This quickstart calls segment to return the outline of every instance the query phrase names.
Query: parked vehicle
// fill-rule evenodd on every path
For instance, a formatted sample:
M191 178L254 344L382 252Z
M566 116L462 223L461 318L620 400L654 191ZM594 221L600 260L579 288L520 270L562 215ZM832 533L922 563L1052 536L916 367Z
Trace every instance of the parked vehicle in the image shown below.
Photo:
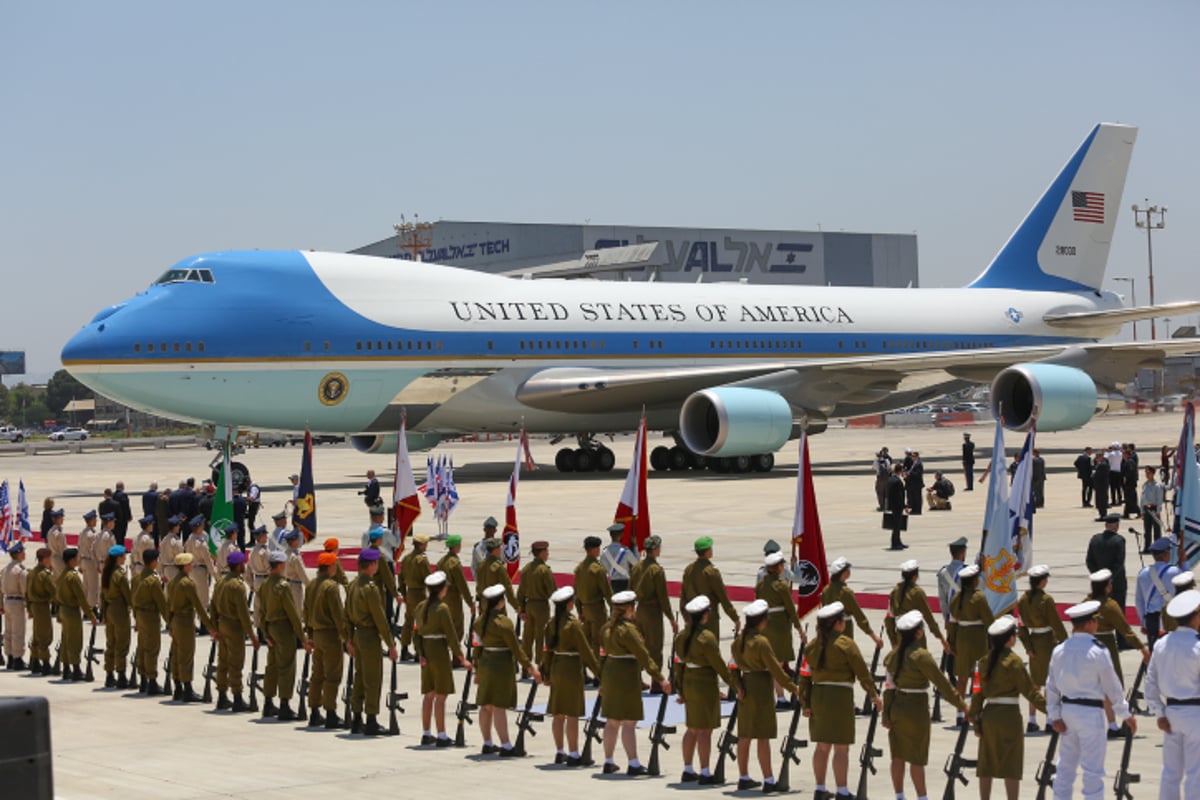
M0 441L6 441L15 443L19 443L23 441L25 437L25 432L15 426L6 425L0 427Z
M68 427L62 430L54 432L49 437L50 441L82 441L89 439L89 433L86 429L75 427Z

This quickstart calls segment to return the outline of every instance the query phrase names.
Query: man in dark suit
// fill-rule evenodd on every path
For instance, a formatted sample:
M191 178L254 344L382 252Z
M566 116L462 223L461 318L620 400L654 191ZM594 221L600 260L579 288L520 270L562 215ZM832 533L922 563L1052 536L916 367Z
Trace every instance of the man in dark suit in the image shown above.
M375 470L368 470L366 474L368 480L366 486L358 494L363 496L365 504L370 508L380 505L380 486L375 474Z
M1108 494L1110 483L1110 466L1104 453L1097 453L1092 474L1092 482L1094 494L1094 500L1098 515L1095 521L1104 521L1108 510Z
M1125 564L1126 543L1124 538L1119 532L1122 516L1116 512L1105 516L1105 527L1103 531L1094 535L1089 542L1086 555L1086 565L1090 573L1108 568L1112 573L1112 586L1111 597L1124 609L1126 604L1127 588L1127 578Z
M118 481L115 485L115 490L112 497L119 509L115 518L114 533L117 545L124 547L129 523L132 521L133 517L129 498L125 490L123 481Z
M169 498L169 511L171 516L176 516L187 519L192 517L187 514L189 507L191 494L188 488L186 481L180 481L177 489L171 492Z
M1092 447L1086 447L1083 452L1074 460L1074 467L1078 478L1081 484L1081 502L1083 508L1092 506L1093 484L1092 472L1094 460Z
M1041 509L1045 503L1045 497L1044 490L1046 479L1046 467L1044 459L1040 455L1040 449L1034 448L1032 452L1031 473L1031 481L1035 507Z
M973 474L975 459L974 453L975 445L971 438L971 434L967 432L963 432L962 455L962 462L965 478L965 486L964 491L973 491L974 474Z
M886 511L891 515L891 537L890 550L904 550L906 546L901 542L900 535L905 522L906 490L902 464L894 464L893 473L888 482Z
M247 546L247 529L246 525L249 505L240 488L235 488L233 494L232 503L233 521L238 530L237 534L239 547L244 553Z
M923 503L924 481L924 468L919 452L914 450L911 454L911 463L907 470L905 481L905 486L908 498L909 515L921 515Z
M111 514L114 522L120 517L120 506L114 498L114 493L112 489L106 488L103 493L103 499L98 503L97 510L103 520L104 514Z
M157 482L151 482L147 491L141 497L143 516L155 516L155 510L159 494ZM157 536L157 529L152 532Z

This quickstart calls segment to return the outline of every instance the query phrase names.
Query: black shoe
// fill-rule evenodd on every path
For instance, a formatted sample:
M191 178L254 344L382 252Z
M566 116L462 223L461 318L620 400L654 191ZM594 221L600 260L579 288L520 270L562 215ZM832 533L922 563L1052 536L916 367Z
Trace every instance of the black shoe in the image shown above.
M500 758L512 758L520 756L524 754L518 753L515 748L511 746L506 748L502 746L499 750L498 754Z
M215 709L219 711L229 710L232 709L232 704L226 692L222 691L219 691Z
M235 693L229 710L233 713L243 713L249 711L250 709L249 705L245 702L241 693Z
M701 780L701 776L697 773L693 772L684 771L681 776L681 783L689 783L698 782Z
M814 800L829 800L832 796L829 792L818 790L814 790Z
M202 625L197 628L197 636L208 636L210 631L204 626Z
M778 711L792 710L792 705L790 700L785 698L777 698L775 708Z
M713 775L706 776L700 775L698 783L703 786L720 786L726 782Z
M202 702L202 698L194 692L190 683L184 684L182 699L184 703L193 703Z
M28 667L29 671L35 674L40 674L40 670L39 661L35 658L31 657L30 662Z
M449 747L453 746L454 742L450 738L446 737L435 737L435 747L442 748Z
M481 748L481 755L492 755L497 753L500 749L497 745L492 745L484 744Z
M271 699L269 698L264 700L264 703L262 709L262 718L272 718L278 715L278 710Z
M122 690L130 688L131 684L129 679L125 673L119 673L117 677L116 688Z
M1053 726L1049 723L1047 723L1043 730L1045 733L1050 734L1054 732Z
M162 694L162 690L156 680L149 680L146 684L146 694L149 696L157 696Z
M335 711L330 710L325 713L324 726L327 729L337 729L342 727L343 722L337 715Z
M106 672L106 676L104 684L104 688L116 688L116 680L115 673L111 672Z
M368 736L379 736L387 734L387 730L380 726L375 715L367 715L363 728L363 735Z
M602 770L603 774L614 774L619 772L620 768L614 763L605 763Z
M403 662L415 660L412 654L407 646L402 646L402 648L399 660Z
M23 670L27 668L22 657L15 657L9 659L9 668L16 670Z
M434 736L426 734L421 735L420 746L427 746L435 744L436 739Z
M627 776L632 777L638 777L648 775L647 767L639 765L640 766L629 766L626 771Z
M561 752L557 752L554 759L554 764L559 765L566 763L567 755Z
M580 767L583 766L583 760L581 756L572 756L568 755L565 762L565 765L570 768Z
M1116 739L1120 739L1124 738L1124 732L1123 728L1114 729L1110 728L1107 731L1107 738L1111 740Z
M762 791L764 794L773 793L782 793L784 790L782 786L776 781L771 781L773 782L763 784Z
M278 713L276 719L281 722L293 721L297 719L297 713L291 708L288 700L281 700L280 703Z
M138 693L145 694L147 690L147 678L142 677L139 682L138 689Z
M761 787L761 782L750 779L739 779L737 786L737 791L744 791Z
M54 668L50 661L47 660L40 662L41 670L41 675L45 676L49 676L54 674Z
M71 680L75 682L81 682L85 680L84 674L79 666L75 666L72 670L72 675Z
M355 712L352 717L351 728L351 734L361 734L363 731L363 722L361 713Z
M1027 721L1026 732L1028 734L1034 734L1040 732L1040 728L1035 721Z

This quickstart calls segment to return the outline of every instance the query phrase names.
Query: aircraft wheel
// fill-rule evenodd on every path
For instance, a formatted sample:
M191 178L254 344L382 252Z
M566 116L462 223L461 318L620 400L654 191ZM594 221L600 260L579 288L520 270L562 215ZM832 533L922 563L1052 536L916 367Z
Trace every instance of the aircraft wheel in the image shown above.
M711 460L706 456L693 453L688 451L690 465L692 469L699 470L705 470Z
M555 460L555 464L558 471L564 473L573 472L575 468L574 455L574 450L570 448L562 448L556 453Z
M589 472L594 470L596 465L596 459L590 451L584 448L580 448L574 451L573 456L575 471L580 472Z
M680 446L676 446L669 449L669 466L671 470L686 470L690 465L689 454L687 450Z
M726 457L717 457L710 459L709 464L710 469L718 473L724 474L730 472L730 459Z
M772 453L766 453L757 455L752 457L751 462L752 469L757 472L764 473L769 472L773 469L775 458Z
M749 456L742 455L731 458L731 471L735 473L743 473L748 472L751 468L751 457Z
M670 449L665 446L660 445L652 449L649 460L651 465L654 470L661 471L669 469L670 465Z
M602 472L610 472L614 468L615 462L615 455L612 450L602 446L596 454L596 470Z

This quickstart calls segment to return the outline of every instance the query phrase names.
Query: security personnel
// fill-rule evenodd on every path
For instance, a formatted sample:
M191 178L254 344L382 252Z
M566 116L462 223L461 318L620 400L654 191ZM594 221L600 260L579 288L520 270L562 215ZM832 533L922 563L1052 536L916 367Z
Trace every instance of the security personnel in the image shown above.
M341 563L339 552L340 543L338 539L332 537L326 539L323 544L323 552L334 554L334 568L332 577L343 590L349 585L349 580Z
M1162 629L1162 611L1174 596L1172 579L1181 572L1178 567L1170 563L1171 542L1166 538L1160 538L1149 545L1149 551L1153 556L1153 563L1142 568L1137 577L1135 593L1135 606L1142 631L1147 637L1148 646L1152 648Z
M715 609L718 605L734 623L735 636L740 630L741 620L728 597L721 573L711 562L713 546L712 537L705 536L697 539L693 545L697 558L685 568L682 579L679 609L683 611L690 600L701 595L709 597L714 609L710 614L706 627L720 640L720 618Z
M321 725L328 729L341 728L341 722L336 713L338 693L343 671L343 645L350 640L350 631L346 618L340 585L337 580L338 555L334 552L325 551L319 555L317 575L307 587L305 595L304 626L312 652L312 670L307 699L311 710L307 726L313 727Z
M53 525L46 535L46 547L51 550L51 566L52 574L57 580L57 576L61 575L65 567L65 563L63 559L63 554L67 546L66 535L62 526L64 519L65 513L61 508L51 511Z
M581 621L595 656L599 658L602 647L602 630L607 618L608 606L612 599L612 591L605 571L598 561L601 544L599 537L589 536L584 539L585 558L576 566L574 573L574 586L576 594L576 604L579 609ZM591 682L597 686L599 681L598 676Z
M293 593L284 574L288 558L284 552L277 551L270 554L271 571L266 582L256 596L259 620L264 623L268 653L263 682L264 703L261 718L275 717L278 721L291 721L297 718L296 712L290 708L289 702L295 690L296 678L296 651L298 642L302 642L306 652L311 652L311 647L305 638L299 610L294 604ZM272 700L277 695L280 701L277 709Z
M641 695L641 674L643 670L669 695L672 685L661 673L658 665L649 656L643 640L634 623L636 594L628 590L612 595L612 616L602 630L604 658L601 663L601 714L606 720L603 738L605 758L603 774L612 774L620 771L614 760L615 749L618 738L622 740L628 761L627 776L647 775L647 771L637 758L635 728L644 716Z
M153 526L155 521L153 516L144 516L138 521L141 529L135 538L131 549L132 565L131 575L135 577L143 571L145 562L143 553L148 549L156 548L153 532Z
M227 557L227 570L214 589L212 601L213 622L219 634L216 679L218 695L216 709L239 713L249 711L250 707L243 699L243 674L245 659L245 641L248 636L256 651L260 645L250 618L246 587L243 577L246 567L246 555L235 548ZM230 702L228 694L232 693L234 699Z
M949 543L951 561L937 571L939 603L944 622L948 623L950 618L950 604L953 597L960 589L958 581L958 573L964 567L967 548L969 543L967 537L961 537Z
M30 669L33 674L49 675L51 670L50 657L50 645L53 637L51 606L56 596L55 578L51 568L53 552L49 547L42 547L36 553L36 564L27 577L25 598L27 602L28 613L32 619L32 635L30 643Z
M85 523L85 528L79 535L76 549L80 560L79 569L88 605L94 610L99 609L100 597L100 556L96 548L98 544L100 535L96 528L97 514L96 510L89 510L83 516Z
M602 552L600 558L601 566L605 569L613 591L618 592L624 591L630 588L631 569L638 563L639 559L636 550L626 546L621 542L627 525L618 522L611 525L607 529L612 542Z
M756 598L768 604L768 618L764 634L771 646L775 659L782 663L785 671L790 672L790 664L796 655L792 639L793 628L800 635L803 647L807 645L807 639L801 626L789 586L782 576L785 565L785 557L781 551L765 556L764 563L768 575L756 585ZM778 706L791 707L784 699L784 686L776 682L775 691Z
M430 575L430 566L426 553L429 537L425 534L416 534L411 537L412 545L411 551L405 555L401 561L399 574L400 584L399 588L404 597L405 615L401 632L401 661L416 660L416 656L410 652L409 647L412 643L414 611L426 598L425 578Z
M447 697L456 691L452 670L454 662L469 669L470 665L464 657L452 616L444 601L448 578L444 572L434 572L423 579L428 597L419 604L414 614L413 643L421 668L422 716L423 733L420 744L447 747L453 744L446 732L445 706ZM437 736L432 735L434 722L437 729Z
M949 650L949 646L933 615L924 590L918 585L919 573L919 562L911 559L900 564L901 580L890 593L888 611L885 621L885 629L892 647L895 648L899 638L895 624L899 618L910 611L916 610L920 613L929 632L941 642L944 650Z
M272 515L274 527L269 535L268 544L270 550L282 552L286 554L286 544L283 537L289 532L286 526L287 518L287 514L283 510Z
M132 598L129 580L125 567L126 551L123 546L114 544L109 549L101 577L102 591L102 615L105 622L105 637L104 666L106 674L105 688L127 689L129 685L126 670L131 637L130 616Z
M976 664L987 652L988 641L987 629L995 620L985 595L977 590L979 567L973 564L961 569L958 574L961 589L951 602L951 618L947 626L947 640L954 653L958 693L966 697L968 680L973 677ZM959 723L964 724L964 717L959 716Z
M204 630L211 628L211 621L205 608L200 601L196 584L191 576L194 563L193 554L184 552L176 556L177 573L167 586L167 600L170 617L172 678L176 681L172 700L186 702L199 702L201 698L192 691L196 634L196 619L198 615Z
M858 647L850 636L844 635L848 624L844 605L839 600L820 608L817 613L817 635L806 648L799 679L799 698L804 709L803 715L809 718L809 739L816 744L813 760L815 792L822 796L827 796L826 780L830 754L834 753L833 770L839 795L848 793L848 749L855 739L855 702L853 683L857 680L877 709L882 709L882 701L878 696L874 679Z
M183 552L183 543L180 534L180 527L183 520L175 514L167 519L167 532L161 537L159 549L164 578L169 584L180 572L175 565L176 557Z
M484 520L482 525L483 535L482 539L475 545L472 551L472 573L478 578L480 571L480 566L487 557L490 549L487 545L488 540L499 538L497 536L498 521L493 517L490 516Z
M778 734L774 685L778 685L798 696L799 690L777 660L767 634L768 619L770 610L766 600L758 599L745 606L745 624L732 646L732 656L737 669L734 681L739 690L737 741L737 758L739 770L738 791L759 787L759 782L752 780L749 775L750 750L752 741L757 743L757 756L763 772L762 790L765 794L780 791L773 774L770 762L770 742Z
M975 455L974 456L975 444L971 439L971 434L964 431L963 436L962 451L961 455L965 481L965 491L973 491Z
M1120 607L1123 613L1126 604L1127 584L1125 563L1126 547L1125 539L1119 532L1122 516L1118 513L1111 513L1104 516L1105 527L1103 531L1094 535L1089 542L1086 554L1086 567L1091 573L1105 569L1111 570L1113 584L1110 596Z
M82 579L77 570L80 560L77 548L67 548L63 553L65 568L57 583L56 592L59 620L62 627L60 647L64 680L83 681L83 674L80 668L83 639L82 618L87 615L94 627L99 621L87 598Z
M475 587L477 600L481 600L486 589L493 585L502 585L505 590L505 598L507 603L513 607L517 606L516 597L508 573L507 566L501 554L502 542L501 538L492 538L485 541L486 549L486 557L475 574Z
M1178 623L1176 629L1156 642L1145 680L1145 697L1150 713L1157 718L1157 727L1164 732L1163 761L1160 783L1160 796L1178 798L1183 781L1186 775L1186 796L1193 799L1200 796L1200 592L1189 590L1180 594L1168 604L1168 612Z
M907 763L918 797L927 797L925 773L928 757L931 728L928 691L930 683L934 684L943 697L962 712L966 712L966 703L948 680L926 647L927 615L914 608L896 618L894 627L898 638L894 648L885 659L885 684L881 722L888 732L892 782L897 798L904 794L904 768Z
M1020 695L1024 695L1039 710L1046 711L1045 697L1034 686L1022 660L1012 650L1016 640L1016 622L1011 616L1003 615L987 627L988 653L975 663L976 681L968 714L980 739L977 772L982 798L990 797L992 781L997 778L1004 779L1008 798L1017 798L1023 770L1023 739L1020 722Z
M516 662L531 673L536 681L541 682L540 672L520 645L516 637L514 627L505 610L506 593L502 584L493 584L485 589L482 599L482 610L474 629L476 643L473 660L477 667L475 677L478 686L476 701L479 708L479 723L484 742L481 751L483 755L497 754L501 757L512 757L517 755L510 741L507 720L507 709L515 707L517 700L515 673ZM493 727L501 743L498 748L492 737Z
M710 613L711 601L704 595L692 599L685 608L687 622L685 630L677 635L673 643L674 667L673 684L685 706L686 731L683 738L682 751L684 765L681 781L685 783L695 782L701 785L721 785L709 768L712 745L712 731L721 725L719 677L728 687L735 688L734 679L721 654L719 643L705 625L705 617ZM694 758L698 755L701 769L698 775L694 768Z
M876 647L882 647L882 641L878 634L873 632L857 601L855 594L848 586L852 564L845 557L837 557L828 567L830 581L821 594L821 605L830 605L837 602L842 603L848 617L844 630L844 635L854 638L855 622L870 636Z
M600 666L592 651L582 625L573 613L575 593L573 587L565 586L553 592L550 599L553 606L553 617L546 630L546 646L542 652L539 667L551 690L546 712L552 716L552 732L556 747L555 763L573 767L583 766L579 746L579 719L585 715L584 689L586 668L599 675Z
M1126 620L1123 609L1111 596L1113 581L1112 572L1106 568L1093 573L1089 577L1092 589L1086 599L1100 602L1098 626L1094 637L1109 650L1111 662L1120 682L1124 686L1124 678L1120 663L1117 638L1118 634L1141 652L1145 661L1149 662L1150 652L1133 631ZM1109 723L1109 738L1120 738L1122 734L1113 715L1113 709L1106 706L1105 710Z
M1035 687L1042 689L1046 684L1051 654L1054 648L1068 637L1058 614L1054 598L1044 591L1051 572L1047 564L1033 566L1028 572L1030 588L1023 593L1018 601L1018 612L1020 617L1019 638L1026 650L1031 678ZM1035 709L1030 705L1026 733L1036 733L1038 729ZM1047 721L1046 732L1050 732L1050 725Z
M549 543L543 540L533 542L531 549L532 558L522 569L517 591L518 609L525 626L522 633L522 646L532 659L542 652L546 633L546 626L550 618L550 597L557 588L552 571L548 565Z
M448 552L438 561L437 570L446 574L446 590L442 600L450 612L458 639L462 640L466 630L464 622L464 603L468 604L474 617L476 607L459 556L462 546L462 536L455 534L450 534L445 541Z
M664 631L663 626L664 617L671 627L673 634L679 634L679 626L672 612L667 587L665 571L658 562L662 545L661 537L652 534L644 542L645 558L636 563L631 570L630 589L637 594L636 624L644 639L651 658L662 665L668 663L663 658ZM657 693L658 687L651 686L651 694Z
M351 732L372 736L383 735L387 731L378 724L377 717L379 712L382 683L382 660L385 643L388 658L395 662L398 656L389 623L385 615L382 592L375 580L381 558L379 551L369 548L360 552L358 562L358 575L347 595L346 613L353 644L349 654L357 660L351 702L353 717ZM365 724L363 720L364 710L366 715Z
M218 574L215 562L209 549L209 541L206 527L207 523L202 515L197 514L189 520L190 532L184 544L184 552L193 556L191 578L195 585L200 604L205 609L209 608L212 582ZM197 630L199 635L207 635L208 629L206 625Z
M1051 657L1047 690L1047 714L1054 729L1060 733L1059 753L1054 780L1054 797L1063 800L1072 797L1076 770L1082 766L1082 797L1098 800L1104 792L1104 768L1105 738L1103 719L1107 703L1118 717L1127 718L1131 732L1136 732L1136 721L1131 714L1105 646L1096 640L1101 604L1093 599L1071 607L1065 612L1072 624L1072 635L1055 649ZM1147 680L1146 700L1153 712L1156 703Z
M3 639L6 668L10 670L24 669L26 665L23 658L25 646L26 594L28 582L28 572L23 562L26 557L23 542L19 538L8 546L10 562L0 574L0 593L4 597L0 611L6 624L4 628Z
M140 678L139 692L152 696L160 694L161 690L157 682L159 656L161 648L160 620L167 625L170 621L170 614L162 582L157 572L160 556L158 550L151 548L143 552L144 567L142 573L138 576L131 596L134 613L134 619L138 635L137 654L137 671Z
M1189 570L1175 575L1171 580L1171 588L1174 597L1186 591L1196 588L1194 573ZM1177 623L1165 608L1160 617L1163 628L1165 632L1169 632L1175 629Z
M287 558L283 576L291 593L294 606L298 614L304 606L304 591L309 579L301 554L302 537L299 530L293 528L285 537L287 548L286 554Z

